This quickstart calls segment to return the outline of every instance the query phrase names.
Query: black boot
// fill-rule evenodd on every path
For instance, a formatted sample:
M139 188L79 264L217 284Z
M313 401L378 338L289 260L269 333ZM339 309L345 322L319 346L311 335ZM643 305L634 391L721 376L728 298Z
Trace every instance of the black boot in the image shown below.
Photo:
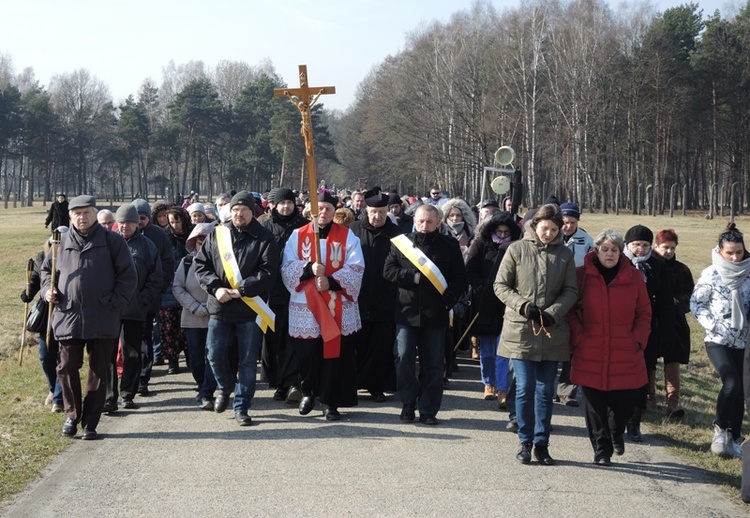
M643 440L641 433L640 428L642 413L642 409L636 408L631 418L628 422L626 426L626 430L629 437L633 442L637 443L641 443Z
M180 372L178 359L169 359L168 362L169 367L168 368L168 374L172 375L173 374L177 374Z
M532 442L521 442L519 446L518 452L515 459L519 460L522 464L529 464L531 461Z

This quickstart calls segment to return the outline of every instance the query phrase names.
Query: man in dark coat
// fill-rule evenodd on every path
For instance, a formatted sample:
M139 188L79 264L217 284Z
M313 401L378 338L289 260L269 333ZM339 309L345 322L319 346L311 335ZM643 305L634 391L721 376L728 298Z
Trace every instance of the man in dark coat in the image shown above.
M275 387L274 400L295 404L299 403L302 396L299 386L299 366L289 334L289 308L290 294L284 285L279 271L270 293L269 304L276 316L275 330L267 332L262 355L262 364L270 386ZM273 190L273 205L268 218L262 225L273 233L280 251L279 262L286 243L294 230L310 223L296 208L294 192L286 187Z
M137 283L137 273L125 240L120 236L105 230L96 222L95 199L91 196L82 195L73 199L70 204L71 231L62 235L58 250L56 287L51 285L52 250L45 258L42 268L42 296L54 306L51 322L52 330L59 343L60 361L57 370L62 389L67 418L61 432L64 436L71 437L76 435L79 422L83 428L82 439L97 439L96 430L105 401L107 372L114 345L120 329L120 313L128 304ZM83 364L84 347L88 352L89 362L86 396L83 403L79 370Z
M69 211L69 204L65 195L65 194L60 193L52 204L45 221L45 228L49 227L50 223L52 224L52 229L53 231L60 226L69 226L70 220L68 213Z
M357 332L356 340L358 386L362 389L367 389L376 402L385 402L385 391L395 391L396 385L393 350L395 335L395 326L393 310L393 302L397 296L397 286L383 278L383 268L391 248L391 238L404 233L387 217L389 197L376 188L365 193L366 217L353 223L349 228L360 240L365 266L362 285L358 300L362 322L362 329Z
M261 226L253 216L255 202L250 192L242 191L232 197L230 204L231 222L219 225L208 236L194 260L196 275L201 286L209 294L207 306L210 314L207 339L208 358L216 378L219 393L214 402L214 410L219 414L228 407L230 393L235 392L233 407L237 423L241 426L249 426L251 422L248 412L255 393L257 362L261 347L264 327L274 320L266 304L269 290L273 287L279 268L279 251L272 233ZM238 340L239 365L236 378L229 361L229 349L234 336Z
M403 206L400 196L396 193L391 193L388 200L388 211L395 217L397 226L401 229L402 233L408 233L413 231L413 217L405 212Z
M139 216L138 228L143 235L154 243L157 249L161 261L163 281L161 288L161 294L172 298L171 287L174 276L175 264L170 240L165 231L160 227L151 222L151 208L147 201L142 199L135 199L132 203L138 212ZM149 394L148 384L150 380L154 360L153 323L161 303L161 297L157 297L150 308L145 320L143 333L145 348L145 354L138 391L140 395L145 396Z
M129 409L137 408L133 400L138 389L142 358L141 344L143 337L143 323L154 300L159 298L163 281L160 258L154 244L138 231L139 215L133 204L127 203L118 208L115 218L118 225L118 232L125 240L134 262L138 277L136 289L128 305L121 313L121 325L120 342L122 346L123 369L120 385L124 408ZM107 395L104 412L112 412L117 410L118 384L116 361L117 357L117 348L115 344L108 376Z
M440 220L438 211L433 205L425 204L416 209L414 221L416 232L394 238L390 253L384 267L384 278L398 285L398 298L395 305L396 337L396 366L398 393L403 405L400 419L406 422L415 420L415 408L418 402L421 422L430 425L438 424L436 415L440 408L443 390L443 378L446 329L449 324L449 311L468 287L461 250L456 240L441 234L439 230ZM419 350L420 376L416 378L416 364L417 350Z

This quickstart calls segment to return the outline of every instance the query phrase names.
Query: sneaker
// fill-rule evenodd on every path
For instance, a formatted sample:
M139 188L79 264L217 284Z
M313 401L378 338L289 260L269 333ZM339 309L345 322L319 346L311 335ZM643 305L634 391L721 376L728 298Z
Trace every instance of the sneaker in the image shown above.
M54 413L60 413L64 412L64 408L62 404L58 403L53 403L51 408L51 412Z
M727 451L727 430L721 428L715 424L714 427L714 434L711 445L711 452L717 455L724 455Z
M53 402L53 392L49 392L45 400L44 405L47 406L51 405Z
M731 458L742 459L742 452L741 443L742 443L741 439L735 440L732 437L730 433L727 434L726 451L726 455Z

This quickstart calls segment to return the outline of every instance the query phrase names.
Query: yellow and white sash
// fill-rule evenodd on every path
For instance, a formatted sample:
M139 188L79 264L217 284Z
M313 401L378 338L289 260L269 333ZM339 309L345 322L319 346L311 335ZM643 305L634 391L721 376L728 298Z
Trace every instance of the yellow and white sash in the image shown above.
M238 289L243 279L242 278L236 258L233 252L230 229L223 225L218 225L215 230L217 238L218 249L225 274L230 285L234 289ZM269 327L271 330L275 331L275 314L263 299L259 296L251 297L244 296L240 298L245 304L257 314L256 323L265 334Z
M391 241L397 248L433 285L438 291L442 295L447 288L447 282L443 275L437 266L425 255L423 251L416 247L406 236L402 234L391 239Z

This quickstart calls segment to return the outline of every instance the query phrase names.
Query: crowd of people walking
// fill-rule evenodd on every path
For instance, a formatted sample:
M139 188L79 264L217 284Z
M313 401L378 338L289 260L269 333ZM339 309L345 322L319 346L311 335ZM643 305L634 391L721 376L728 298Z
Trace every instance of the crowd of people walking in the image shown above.
M434 186L423 200L374 189L340 197L325 189L310 197L283 187L262 195L246 191L222 194L212 203L201 203L197 195L176 204L136 199L113 212L97 209L93 196L58 197L45 224L70 225L53 250L48 241L36 260L33 282L21 299L31 302L37 293L53 306L50 344L40 334L40 356L53 410L67 414L61 434L95 440L101 414L139 407L148 395L153 366L166 365L168 374L179 373L183 354L195 382L199 409L221 413L231 405L238 425L248 426L258 377L274 389L273 399L295 405L302 416L320 408L326 421L340 421L343 409L356 406L363 390L378 404L394 394L401 407L400 421L437 425L443 394L456 367L456 349L474 346L480 368L481 396L508 412L507 428L518 433L518 462L551 465L551 420L555 402L572 407L582 404L595 465L606 466L625 451L625 437L640 443L642 413L658 409L657 364L663 361L665 417L679 420L687 413L681 402L680 366L690 361L690 333L686 315L691 312L705 330L706 353L723 383L717 399L711 452L740 459L746 385L744 358L750 315L750 256L738 228L731 226L719 236L709 265L694 285L691 270L676 259L677 232L636 225L623 232L608 227L592 237L580 226L581 212L577 204L551 199L519 217L511 200L484 200L474 206L461 198L448 199ZM90 357L84 399L79 375L85 349Z

